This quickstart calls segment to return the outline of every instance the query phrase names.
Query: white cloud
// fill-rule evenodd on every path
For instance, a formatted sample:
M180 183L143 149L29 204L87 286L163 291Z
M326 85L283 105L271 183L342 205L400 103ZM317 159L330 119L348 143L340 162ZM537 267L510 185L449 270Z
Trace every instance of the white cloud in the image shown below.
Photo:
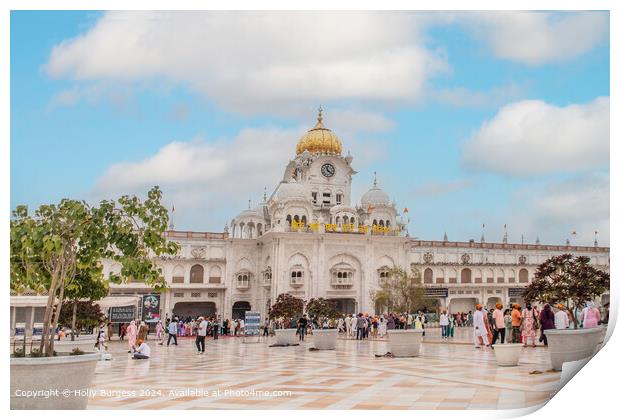
M194 90L209 97L226 109L237 112L293 112L306 106L332 100L381 101L414 101L420 97L427 79L447 66L442 57L425 48L422 42L419 23L415 15L408 13L344 12L195 12L108 12L86 33L55 46L46 67L47 73L54 77L68 77L81 81L115 80L125 82L163 79L169 82L185 84Z
M565 107L559 107L537 100L520 101L505 106L490 120L483 123L466 144L463 155L463 163L468 168L476 170L485 170L506 175L527 176L561 172L579 171L609 165L610 118L609 98L601 97L589 103L569 105Z
M252 198L254 205L261 199L265 186L269 195L281 179L288 161L295 157L295 146L302 133L310 127L286 129L268 127L243 129L234 138L212 141L201 139L186 142L174 141L166 145L151 156L139 161L118 163L110 166L98 180L91 194L93 200L128 194L142 195L155 184L163 189L165 201L169 207L174 203L176 228L201 230L222 228L225 222L230 220L247 205L247 200ZM377 141L361 140L354 136L344 140L344 145L354 151L356 168L385 157L382 153Z
M608 175L596 173L571 177L567 180L551 182L539 188L525 188L515 195L512 207L518 209L515 213L513 224L517 232L525 232L532 240L538 235L543 243L550 243L563 244L567 238L572 244L587 245L592 245L594 238L594 232L598 231L599 245L608 245L610 236L610 184ZM574 230L577 235L571 235Z
M582 12L552 13L536 11L526 11L518 12L490 12L461 15L455 15L455 19L462 17L462 21L469 30L479 39L487 43L497 57L532 65L539 65L551 62L571 59L587 52L601 43L609 36L609 14L605 12Z

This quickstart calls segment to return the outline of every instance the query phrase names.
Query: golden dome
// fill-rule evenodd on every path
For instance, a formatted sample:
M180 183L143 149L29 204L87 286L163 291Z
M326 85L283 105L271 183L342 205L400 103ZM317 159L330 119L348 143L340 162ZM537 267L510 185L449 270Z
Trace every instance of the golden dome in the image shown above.
M323 125L322 109L320 107L316 125L299 139L296 149L296 153L300 154L307 150L308 152L313 153L340 154L342 150L342 146L338 137L330 130Z

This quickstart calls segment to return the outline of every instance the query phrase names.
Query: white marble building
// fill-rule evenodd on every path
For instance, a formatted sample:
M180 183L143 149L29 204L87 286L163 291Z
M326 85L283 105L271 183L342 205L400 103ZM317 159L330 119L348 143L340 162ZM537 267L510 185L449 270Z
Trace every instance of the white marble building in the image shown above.
M424 241L411 237L408 232L406 209L400 214L386 192L375 182L357 204L350 195L354 172L351 155L342 156L342 146L337 136L323 125L320 110L316 125L298 141L295 157L286 166L282 180L269 197L265 194L262 203L239 213L221 233L168 231L166 236L182 245L179 255L157 261L170 287L162 296L163 314L192 315L216 313L225 317L240 316L249 309L265 312L278 295L285 292L304 298L323 297L334 299L343 312L374 312L370 294L391 266L419 269L430 296L435 296L453 312L472 309L475 303L491 304L498 300L504 302L519 301L520 289L532 280L537 265L552 255L567 253L589 256L594 264L609 271L609 248L528 244L522 244L474 242ZM150 289L139 282L111 286L111 295L137 295L150 293ZM121 268L104 260L105 273L116 272Z

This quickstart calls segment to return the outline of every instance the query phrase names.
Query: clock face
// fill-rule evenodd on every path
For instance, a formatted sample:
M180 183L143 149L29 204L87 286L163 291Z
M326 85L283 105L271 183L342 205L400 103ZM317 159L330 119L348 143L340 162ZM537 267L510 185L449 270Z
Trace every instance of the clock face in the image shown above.
M330 163L324 163L326 164L322 165L321 170L322 175L329 178L330 177L332 177L335 173L335 167Z

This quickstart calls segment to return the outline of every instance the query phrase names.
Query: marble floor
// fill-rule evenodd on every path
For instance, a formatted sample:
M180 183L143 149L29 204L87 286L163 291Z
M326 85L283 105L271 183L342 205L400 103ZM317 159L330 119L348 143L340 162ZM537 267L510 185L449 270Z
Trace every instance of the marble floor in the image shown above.
M193 338L180 338L178 346L160 346L151 341L152 354L150 360L131 360L125 343L114 341L109 345L113 360L98 362L89 409L401 409L502 409L521 408L543 404L555 393L561 373L549 372L550 366L547 348L524 348L519 367L496 367L492 349L475 349L471 343L471 331L462 328L451 342L442 342L437 331L429 330L419 357L402 359L375 357L389 350L386 340L360 341L339 339L336 351L311 351L312 337L297 347L268 347L273 339L257 343L244 343L243 338L226 338L215 341L208 339L206 355L196 355Z

